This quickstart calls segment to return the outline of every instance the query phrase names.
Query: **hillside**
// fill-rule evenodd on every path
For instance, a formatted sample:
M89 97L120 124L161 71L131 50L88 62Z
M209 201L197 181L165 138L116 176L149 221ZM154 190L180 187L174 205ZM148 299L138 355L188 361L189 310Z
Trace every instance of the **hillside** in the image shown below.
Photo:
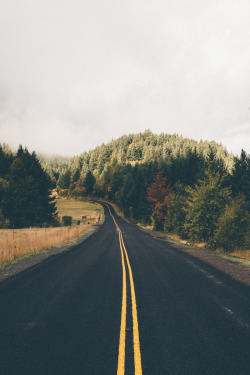
M103 144L88 152L85 152L80 155L67 160L60 160L59 158L51 160L41 159L42 165L55 184L58 180L59 176L69 170L74 182L78 179L80 173L86 174L89 169L96 176L100 176L115 159L121 165L129 164L134 165L137 163L141 164L149 162L163 160L171 162L172 158L181 157L186 157L190 151L206 157L212 149L217 157L223 160L227 169L232 170L234 157L232 153L229 154L224 146L215 142L203 141L204 140L197 141L174 134L173 135L162 133L160 135L154 134L149 129L143 133L124 135L116 140L113 140L107 144Z
M1 149L0 158L0 169L3 177L0 181L0 227L24 227L46 222L53 224L55 213L53 200L48 196L50 188L55 188L60 197L82 198L88 196L95 196L117 204L129 221L151 225L156 229L174 233L185 238L230 250L247 246L250 208L250 157L243 150L240 157L233 157L221 144L205 141L198 142L181 136L164 134L156 135L148 130L143 133L126 135L73 158L45 159L38 161L35 153L29 154L28 150L20 148L16 154L9 153L6 147ZM48 197L42 200L38 189L44 189ZM38 213L37 196L43 205ZM48 210L42 216L44 207ZM22 204L23 210L17 209ZM33 218L35 210L37 215Z

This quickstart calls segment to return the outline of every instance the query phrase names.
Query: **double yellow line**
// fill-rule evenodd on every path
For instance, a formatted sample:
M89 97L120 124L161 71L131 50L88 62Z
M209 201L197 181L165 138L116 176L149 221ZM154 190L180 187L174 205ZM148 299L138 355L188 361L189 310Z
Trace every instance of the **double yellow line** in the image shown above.
M124 244L123 235L108 205L107 206L111 216L114 222L119 233L119 241L121 253L123 274L122 306L121 315L120 337L119 344L118 366L117 371L117 375L125 375L125 357L126 335L126 326L127 304L127 289L126 272L125 261L126 261L129 273L129 277L131 292L132 308L133 330L134 361L135 375L142 375L141 356L139 336L138 322L136 300L134 284L132 272L126 248Z

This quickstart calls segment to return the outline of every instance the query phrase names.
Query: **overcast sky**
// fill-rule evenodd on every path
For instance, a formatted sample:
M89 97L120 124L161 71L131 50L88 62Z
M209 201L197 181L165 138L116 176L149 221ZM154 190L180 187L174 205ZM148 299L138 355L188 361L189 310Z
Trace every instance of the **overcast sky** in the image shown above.
M250 153L250 0L58 0L0 0L0 141L15 147L21 144L29 149L53 154L76 155L124 134L140 132L149 129L156 133L175 133L198 140L203 139L214 140L226 146L228 150L238 154L242 147Z

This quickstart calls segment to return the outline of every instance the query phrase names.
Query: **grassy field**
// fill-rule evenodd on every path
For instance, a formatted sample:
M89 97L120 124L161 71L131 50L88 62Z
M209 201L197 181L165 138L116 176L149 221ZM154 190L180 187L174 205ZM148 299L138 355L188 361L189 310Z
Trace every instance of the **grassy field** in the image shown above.
M78 237L89 229L92 225L73 225L85 215L90 215L93 217L99 216L99 211L95 211L99 209L102 216L103 214L103 209L99 204L88 202L63 199L58 199L57 202L58 213L59 217L66 216L72 216L73 220L73 224L72 227L40 228L14 229L0 229L0 265L4 264L31 254L49 249L50 247L68 242Z
M97 218L100 214L103 215L103 210L102 206L97 203L92 202L88 201L83 201L71 199L56 199L56 204L58 212L58 215L61 219L63 216L72 216L73 224L82 219L82 216L90 216L94 218Z

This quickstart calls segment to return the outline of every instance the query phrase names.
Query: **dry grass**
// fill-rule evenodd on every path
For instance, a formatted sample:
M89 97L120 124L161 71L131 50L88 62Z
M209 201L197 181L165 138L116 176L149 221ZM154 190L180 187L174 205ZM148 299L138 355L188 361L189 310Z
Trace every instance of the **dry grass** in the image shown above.
M22 257L26 255L34 253L45 250L51 247L51 246L61 244L69 241L79 236L92 226L90 225L82 225L78 226L72 227L42 228L16 229L14 231L11 229L0 229L0 264L8 262Z
M232 252L231 251L230 255L243 259L250 260L250 250L236 250Z
M65 243L79 236L92 226L90 225L80 225L69 227L43 228L14 229L0 229L0 264L6 263L33 253L46 250L53 246ZM103 214L102 206L98 204L87 201L77 201L73 199L58 199L56 202L59 217L66 216L72 216L73 223L75 223L85 215L91 215L91 217L98 217L100 213L95 210L99 209L102 216Z
M247 260L250 260L250 250L235 250L232 252L228 252L222 249L218 249L217 248L216 253L223 255L227 255L229 256ZM171 233L166 233L167 237L168 237L172 240L180 243L189 245L201 248L205 248L207 244L203 243L193 243L188 240L185 240L181 239L181 237L175 234Z
M57 199L56 202L56 206L58 211L58 215L61 219L64 216L72 216L73 223L79 221L77 220L81 221L82 217L87 215L92 217L96 217L96 219L99 215L99 212L101 213L103 209L101 205L100 204L87 201L83 201L71 199ZM96 210L100 210L100 211L96 211Z

